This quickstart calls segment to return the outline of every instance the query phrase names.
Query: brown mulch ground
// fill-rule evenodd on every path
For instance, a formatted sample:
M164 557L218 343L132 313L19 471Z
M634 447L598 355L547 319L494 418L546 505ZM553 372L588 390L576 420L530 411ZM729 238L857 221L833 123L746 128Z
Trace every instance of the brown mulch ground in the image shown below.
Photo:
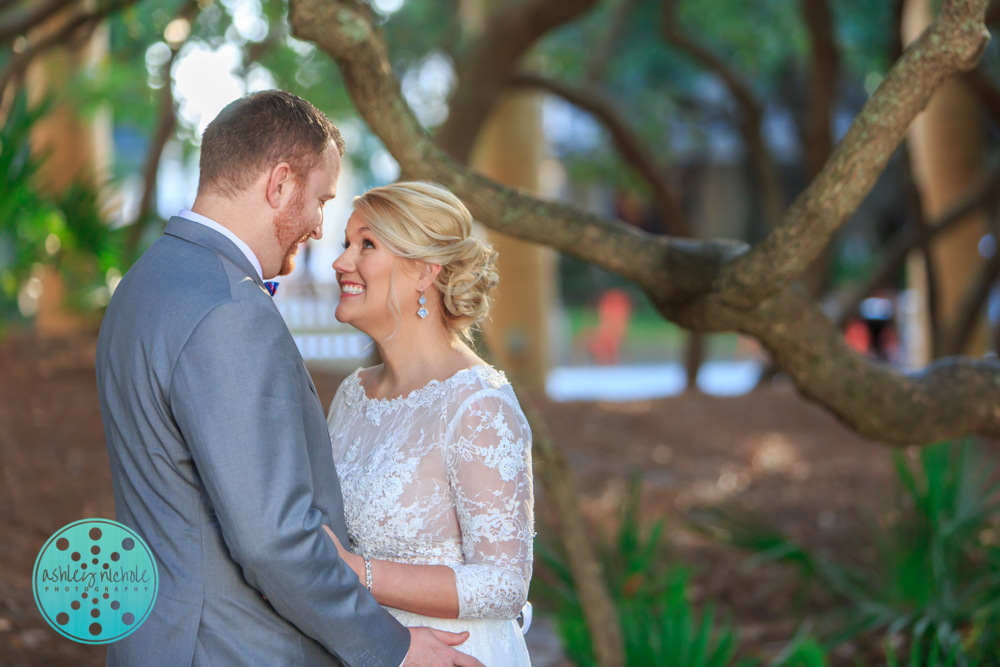
M649 517L665 514L670 518L671 540L678 557L695 567L695 598L713 600L733 614L749 646L773 654L794 634L801 620L791 601L787 570L776 567L747 571L742 556L684 529L680 516L690 507L734 497L749 503L806 545L844 552L853 550L864 513L878 507L893 477L887 449L855 436L820 409L801 399L786 385L733 398L717 398L695 395L628 404L542 403L541 410L578 473L585 513L599 522L613 518L627 492L629 476L637 469L645 473L644 512ZM52 532L71 521L93 517L114 518L112 492L94 380L95 337L48 341L13 334L0 342L0 525L0 665L103 665L105 649L74 643L55 634L40 617L33 599L29 578L37 553ZM328 404L341 378L318 371L313 375L324 404ZM539 516L545 516L544 496L539 494ZM849 647L841 657L848 663Z

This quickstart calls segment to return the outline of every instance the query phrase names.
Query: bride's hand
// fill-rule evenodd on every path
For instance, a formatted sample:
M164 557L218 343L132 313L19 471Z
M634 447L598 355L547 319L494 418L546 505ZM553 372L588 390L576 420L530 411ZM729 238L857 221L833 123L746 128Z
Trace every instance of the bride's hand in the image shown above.
M324 529L336 546L338 553L341 558L355 573L358 576L361 583L365 583L365 573L364 562L362 558L345 549L331 529L327 525L323 525Z

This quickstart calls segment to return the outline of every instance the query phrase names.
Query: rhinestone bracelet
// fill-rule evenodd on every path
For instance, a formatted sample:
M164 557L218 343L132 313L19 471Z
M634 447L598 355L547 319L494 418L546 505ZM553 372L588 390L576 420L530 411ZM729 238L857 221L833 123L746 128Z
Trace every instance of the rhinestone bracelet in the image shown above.
M365 584L367 589L371 592L373 583L372 580L372 568L370 559L366 556L363 557L365 566L365 570L366 580Z

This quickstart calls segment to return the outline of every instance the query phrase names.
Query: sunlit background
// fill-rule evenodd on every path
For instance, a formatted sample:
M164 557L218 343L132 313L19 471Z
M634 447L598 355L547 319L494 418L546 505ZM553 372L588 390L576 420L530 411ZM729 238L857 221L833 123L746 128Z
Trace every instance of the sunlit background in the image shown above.
M258 0L223 0L222 5L232 18L223 40L210 43L189 35L191 28L185 19L173 19L164 30L164 41L155 42L144 52L150 88L162 88L171 51L168 41L184 42L170 69L181 131L164 149L156 189L156 211L164 220L193 204L198 182L198 142L207 124L227 104L245 94L275 87L276 77L261 63L245 68L242 47L268 39L269 23ZM323 239L310 242L299 258L294 273L282 279L276 301L307 361L337 368L353 367L368 354L370 340L333 319L337 296L332 263L339 253L352 198L368 188L393 181L400 172L395 160L356 117L333 118L343 135L350 159L344 161L336 198L326 206ZM598 324L594 308L569 308L559 303L550 320L550 357L555 364L548 374L547 391L555 400L633 400L667 396L683 392L686 386L681 334L646 308L631 337L625 341L620 363L596 366L583 347L588 329ZM567 172L557 156L599 150L606 140L594 118L558 98L548 96L541 107L546 159L542 166L543 189L553 197L568 200L575 194L567 186ZM698 374L698 387L709 394L732 395L750 391L760 379L764 361L751 341L727 334L711 340L711 355ZM454 64L447 54L436 49L409 65L401 76L402 93L420 121L427 127L437 127L448 117L447 101L455 82ZM714 164L737 164L744 160L740 138L730 123L719 121L704 129L680 122L671 128L671 143L678 158L707 155ZM765 119L765 137L772 150L785 161L799 159L788 112L772 110ZM315 46L286 35L282 38L301 63L295 78L305 85L318 85L307 64L316 56ZM120 162L140 162L146 145L127 127L116 128L116 152ZM143 178L136 173L122 180L123 220L130 220L142 196ZM590 187L585 197L593 211L607 215L615 214L612 188ZM725 103L727 92L716 80L704 77L694 91L707 104ZM403 0L372 2L373 7L387 18L403 6ZM852 117L846 111L837 118L838 133L845 131ZM211 5L204 13L220 10Z

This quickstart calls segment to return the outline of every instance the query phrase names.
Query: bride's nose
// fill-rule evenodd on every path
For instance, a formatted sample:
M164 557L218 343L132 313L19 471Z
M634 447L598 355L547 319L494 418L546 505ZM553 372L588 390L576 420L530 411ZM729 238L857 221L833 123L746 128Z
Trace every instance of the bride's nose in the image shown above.
M352 273L354 270L354 264L348 256L348 251L344 251L333 263L332 268L337 272L343 274Z

